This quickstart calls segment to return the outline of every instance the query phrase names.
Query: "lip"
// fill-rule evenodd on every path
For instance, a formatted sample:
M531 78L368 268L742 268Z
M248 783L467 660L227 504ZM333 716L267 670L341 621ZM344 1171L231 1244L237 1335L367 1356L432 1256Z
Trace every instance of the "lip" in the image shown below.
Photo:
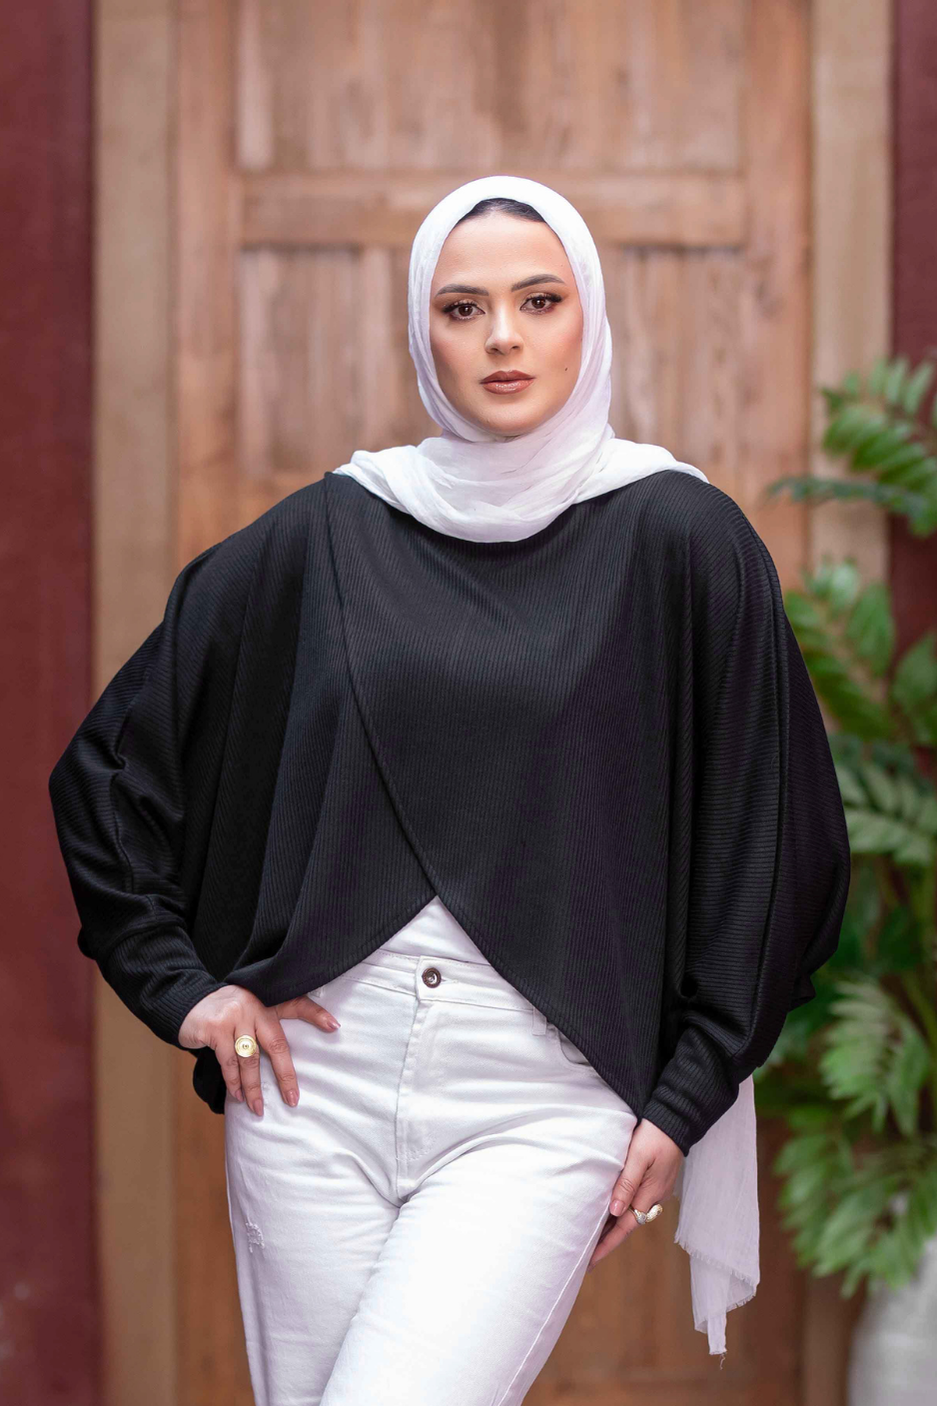
M531 383L534 377L519 371L510 370L494 373L480 382L485 389L496 394L507 394L516 393Z

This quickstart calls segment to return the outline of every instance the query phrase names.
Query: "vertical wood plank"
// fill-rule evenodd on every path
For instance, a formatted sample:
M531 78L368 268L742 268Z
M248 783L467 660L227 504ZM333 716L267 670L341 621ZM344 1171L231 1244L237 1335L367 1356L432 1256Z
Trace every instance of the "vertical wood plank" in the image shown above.
M224 0L179 0L177 91L178 134L173 211L177 277L173 291L175 447L178 469L176 510L178 566L244 524L237 458L237 381L238 331L234 101L236 71L235 8ZM172 1406L251 1406L227 1209L223 1159L224 1122L198 1099L191 1088L192 1055L180 1052L174 1067L173 1099L176 1289L174 1327L178 1348Z
M828 459L818 447L826 423L825 405L817 387L838 384L850 369L868 370L877 355L891 352L891 261L892 227L890 70L892 54L892 6L885 0L815 0L812 11L813 324L810 407L812 444L807 469L826 478L850 476L842 461ZM873 505L828 503L812 510L809 521L810 561L817 566L825 553L839 559L852 554L866 580L888 578L887 518Z
M173 303L175 336L174 395L176 453L178 457L178 563L182 565L205 547L243 525L239 511L236 454L238 319L237 296L237 217L234 118L235 41L234 8L224 0L180 0L178 29L178 141L173 206L176 258Z
M170 313L173 234L169 220L172 143L173 7L171 0L101 0L94 10L96 183L94 432L95 620L95 697L160 619L173 577L176 543L174 519ZM172 1051L129 1013L103 979L97 974L95 1062L98 1219L104 1323L104 1400L107 1406L161 1406L174 1401L176 1367L173 1143L171 1137Z
M750 187L750 224L740 299L741 459L736 499L770 547L783 587L799 581L799 568L807 559L807 508L784 499L764 503L761 490L779 476L803 472L808 458L809 428L808 405L810 365L809 80L809 0L767 0L748 8L745 59L745 162Z

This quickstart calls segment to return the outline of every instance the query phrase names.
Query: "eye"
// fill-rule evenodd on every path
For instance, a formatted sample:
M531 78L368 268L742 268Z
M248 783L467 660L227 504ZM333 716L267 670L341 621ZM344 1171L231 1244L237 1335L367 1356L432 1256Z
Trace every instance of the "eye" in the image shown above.
M546 307L535 308L534 312L546 312L550 305L559 303L563 300L559 295L552 293L542 293L533 295L525 301L532 303L535 302L547 303Z
M469 315L455 315L455 309L469 309L476 308L477 304L469 300L462 299L456 302L450 303L443 308L443 312L451 317L455 321L469 320Z

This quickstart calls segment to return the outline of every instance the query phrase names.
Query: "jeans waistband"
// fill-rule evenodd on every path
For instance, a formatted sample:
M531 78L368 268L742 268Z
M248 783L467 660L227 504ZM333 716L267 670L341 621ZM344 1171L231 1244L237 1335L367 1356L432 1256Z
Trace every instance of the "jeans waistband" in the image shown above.
M418 956L379 949L351 968L338 979L354 978L412 995L423 1001L468 1003L529 1012L534 1028L545 1029L546 1020L536 1007L513 986L511 982L491 964L434 955L431 951ZM315 1000L314 991L309 993Z

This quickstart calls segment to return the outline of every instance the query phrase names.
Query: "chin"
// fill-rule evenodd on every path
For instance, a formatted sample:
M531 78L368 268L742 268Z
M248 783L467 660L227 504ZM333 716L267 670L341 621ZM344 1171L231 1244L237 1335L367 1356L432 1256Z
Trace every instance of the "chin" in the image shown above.
M505 406L501 413L497 413L498 407L494 408L496 413L492 413L492 407L487 407L472 416L476 423L495 433L507 435L520 435L538 427L549 414L549 410L526 407L522 411L520 405L515 409Z

